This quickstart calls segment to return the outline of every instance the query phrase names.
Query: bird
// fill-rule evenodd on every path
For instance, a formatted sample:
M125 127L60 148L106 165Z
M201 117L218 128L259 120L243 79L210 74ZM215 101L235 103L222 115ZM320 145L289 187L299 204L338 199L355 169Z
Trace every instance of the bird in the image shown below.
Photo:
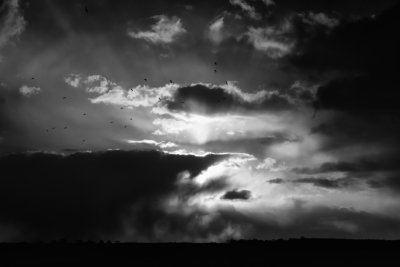
M214 62L214 65L217 65L217 62Z
M113 124L113 121L110 121L110 124Z
M67 99L66 95L65 97L64 95L63 100Z
M69 127L65 126L64 129L65 130Z
M171 81L170 79L170 83L173 83L172 79Z
M86 116L86 113L83 113L83 116Z
M84 9L87 14L89 12L87 7L86 5Z
M125 128L127 128L126 124L124 127Z
M132 121L132 118L129 119Z
M46 128L46 132L49 132L48 128L47 130Z
M217 73L217 71L218 70L214 69L214 73Z
M122 107L119 109L123 110L125 108Z
M147 82L147 78L144 78L144 81Z
M84 140L83 138L82 142L86 142L85 138Z
M57 127L52 127L52 130L55 130L56 128Z
M34 80L36 78L33 77L30 79Z

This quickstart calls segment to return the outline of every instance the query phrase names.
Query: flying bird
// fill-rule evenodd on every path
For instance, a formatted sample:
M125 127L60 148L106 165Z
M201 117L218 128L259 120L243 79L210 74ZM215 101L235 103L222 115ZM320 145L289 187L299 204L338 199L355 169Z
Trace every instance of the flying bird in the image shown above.
M147 78L144 78L144 81L147 82Z
M64 129L65 130L69 127L65 126Z
M217 62L214 62L215 67L217 64Z
M86 113L83 113L83 116L86 116Z
M217 71L218 70L214 69L214 73L217 73Z
M66 95L65 97L64 95L63 100L67 99Z
M88 14L89 10L88 12L88 9L86 5L84 9L87 14Z
M123 110L125 108L122 107L119 109Z
M171 79L170 81L171 85L173 82Z

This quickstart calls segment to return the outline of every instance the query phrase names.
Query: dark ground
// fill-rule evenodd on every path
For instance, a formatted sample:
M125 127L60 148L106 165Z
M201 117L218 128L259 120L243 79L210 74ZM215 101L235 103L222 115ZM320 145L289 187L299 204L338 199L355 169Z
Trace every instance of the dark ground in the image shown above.
M400 253L400 241L374 241L297 239L296 240L258 241L237 241L219 244L214 243L200 244L171 243L155 244L113 243L65 243L61 242L28 244L0 244L0 266L97 266L101 265L110 266L247 266L335 266L349 266L370 264L384 266L397 265Z

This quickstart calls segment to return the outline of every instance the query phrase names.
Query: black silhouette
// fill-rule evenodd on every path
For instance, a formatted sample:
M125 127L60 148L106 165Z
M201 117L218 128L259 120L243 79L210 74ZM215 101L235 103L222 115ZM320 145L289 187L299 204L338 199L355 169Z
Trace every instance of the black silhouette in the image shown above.
M87 6L86 5L84 9L87 14L89 13Z
M173 83L172 79L171 81L170 79L170 83Z
M144 81L147 82L147 78L144 78Z
M63 100L67 99L66 95L65 97L64 95Z
M64 129L65 130L69 127L65 126Z
M86 116L86 113L83 113L83 116Z
M217 73L217 71L218 70L214 69L214 73Z
M123 110L125 108L122 107L119 109Z

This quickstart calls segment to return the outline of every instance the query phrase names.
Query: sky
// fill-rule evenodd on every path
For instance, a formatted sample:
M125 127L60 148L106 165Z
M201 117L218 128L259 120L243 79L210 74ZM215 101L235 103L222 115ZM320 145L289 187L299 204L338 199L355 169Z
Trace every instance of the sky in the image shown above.
M223 0L213 1L126 1L92 0L55 1L1 0L0 6L0 242L55 240L61 238L73 240L109 240L151 242L216 242L231 239L268 239L307 237L313 238L400 239L400 118L397 70L399 59L399 2L394 0L366 1Z

